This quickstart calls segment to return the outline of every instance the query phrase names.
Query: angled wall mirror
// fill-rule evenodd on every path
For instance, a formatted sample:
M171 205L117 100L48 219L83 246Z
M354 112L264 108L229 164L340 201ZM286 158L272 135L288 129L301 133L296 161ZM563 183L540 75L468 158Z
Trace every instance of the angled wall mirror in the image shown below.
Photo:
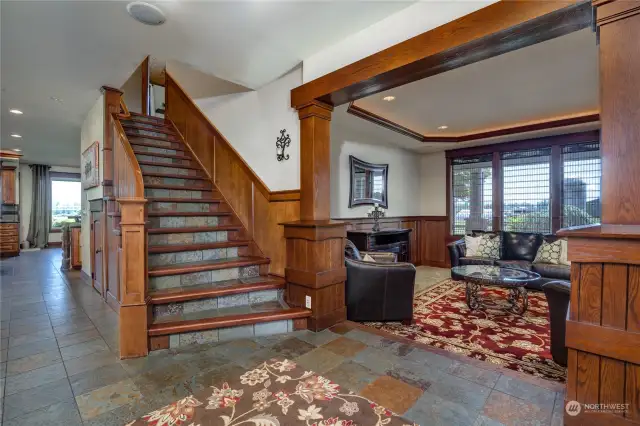
M381 207L388 208L388 196L387 192L388 172L388 164L374 164L363 161L353 156L350 156L350 193L349 206L350 208L361 205L372 205L377 204Z

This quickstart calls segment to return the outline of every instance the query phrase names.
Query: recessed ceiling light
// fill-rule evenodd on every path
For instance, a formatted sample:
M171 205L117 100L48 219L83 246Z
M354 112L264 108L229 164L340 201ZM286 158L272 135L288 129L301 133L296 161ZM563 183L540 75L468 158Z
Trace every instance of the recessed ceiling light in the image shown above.
M438 127L439 130L443 130L448 129L448 126L444 125Z
M12 149L14 152L20 152L23 150L16 148Z
M15 134L11 134L10 136L16 138L22 138L22 136L18 134L13 133Z
M10 109L9 112L13 114L20 115L24 114L23 113L21 110L15 109Z
M395 101L395 97L393 96L386 96L382 98L384 99L382 100L389 102L393 101L394 99Z
M147 25L157 26L162 24L167 20L162 10L154 5L141 1L135 1L130 3L126 6L127 12L137 21Z

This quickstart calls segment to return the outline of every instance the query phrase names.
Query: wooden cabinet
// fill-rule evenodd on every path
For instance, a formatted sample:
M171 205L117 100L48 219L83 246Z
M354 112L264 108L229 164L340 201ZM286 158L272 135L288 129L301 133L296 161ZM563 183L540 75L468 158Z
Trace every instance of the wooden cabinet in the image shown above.
M19 223L0 223L0 256L14 256L19 254Z
M383 229L376 232L370 230L366 231L362 230L347 231L347 238L353 242L360 251L375 251L392 252L397 254L397 260L400 262L411 262L410 245L410 234L413 229Z
M71 267L75 269L80 269L82 265L81 250L81 227L75 227L71 229Z
M16 204L16 172L15 167L3 167L0 171L0 201L4 204Z

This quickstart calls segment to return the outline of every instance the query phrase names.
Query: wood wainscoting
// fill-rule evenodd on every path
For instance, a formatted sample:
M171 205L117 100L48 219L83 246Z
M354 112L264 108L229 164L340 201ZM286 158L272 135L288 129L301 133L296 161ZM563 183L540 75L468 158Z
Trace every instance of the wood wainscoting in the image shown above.
M447 239L447 216L401 216L399 217L389 217L380 219L381 224L381 228L392 228L413 229L410 235L410 247L411 263L417 266L421 265L448 268L451 265L446 245L449 241ZM332 220L347 222L346 230L368 230L372 229L374 221L370 218L337 218Z
M174 123L194 157L201 165L220 191L226 201L248 231L247 239L253 239L262 255L270 258L270 274L284 276L286 257L286 242L284 236L284 229L281 223L300 220L300 190L282 191L270 191L262 181L194 103L176 81L167 72L166 79L166 117Z

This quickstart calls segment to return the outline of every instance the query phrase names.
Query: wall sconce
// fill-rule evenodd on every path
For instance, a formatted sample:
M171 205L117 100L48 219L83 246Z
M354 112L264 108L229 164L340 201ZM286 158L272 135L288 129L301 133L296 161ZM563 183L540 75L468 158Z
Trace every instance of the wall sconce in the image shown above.
M276 150L277 158L278 162L289 159L289 154L284 154L285 148L290 147L291 139L289 134L285 134L287 129L280 130L280 137L277 138L276 145Z

